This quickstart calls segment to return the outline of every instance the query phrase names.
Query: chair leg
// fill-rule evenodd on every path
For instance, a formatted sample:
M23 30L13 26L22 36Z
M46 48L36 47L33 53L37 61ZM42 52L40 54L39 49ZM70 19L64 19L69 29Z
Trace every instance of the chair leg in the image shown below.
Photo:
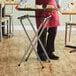
M2 27L0 27L0 43L3 39L2 38Z
M70 43L71 33L72 25L71 27L70 25L69 37L69 41Z
M9 16L9 33L13 32L12 31L12 18L13 17Z
M8 19L7 21L7 36L8 34Z
M67 42L67 25L66 23L65 32L65 46Z
M11 31L14 32L14 27L13 24L14 26L13 21L13 17L11 15L11 29L12 27Z

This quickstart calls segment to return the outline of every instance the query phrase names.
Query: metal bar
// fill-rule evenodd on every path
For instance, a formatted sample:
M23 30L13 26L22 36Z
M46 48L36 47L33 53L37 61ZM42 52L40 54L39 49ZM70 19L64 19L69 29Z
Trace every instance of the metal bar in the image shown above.
M38 39L44 52L49 62L50 62L50 60L46 51L40 39L39 38L44 30L44 28L45 28L47 23L48 23L48 21L51 16L48 17L43 20L46 21L45 25L44 26L41 31L40 35L38 37L38 32L36 32L35 28L33 26L33 24L32 24L30 19L29 18L28 16L28 20L32 27L37 37L37 41ZM35 44L34 43L34 45L35 45Z
M22 20L20 20L22 26L30 42L30 44L31 44L34 51L39 60L42 67L43 68L44 67L38 54L37 53L35 48L34 45L33 45L31 40L24 26L22 22ZM22 60L21 59L21 61L22 61ZM20 61L20 63L21 63L21 62Z
M29 49L30 49L31 44L29 44L29 45L26 52L25 53L22 59L21 58L21 63L22 61L27 54ZM39 29L43 26L42 25L45 21L44 19L39 28ZM32 42L33 42L36 36L36 33L31 41ZM21 18L20 17L20 19L21 19ZM39 31L40 30L38 30L38 31ZM32 49L33 49L33 48L32 47ZM26 59L27 61L27 58Z

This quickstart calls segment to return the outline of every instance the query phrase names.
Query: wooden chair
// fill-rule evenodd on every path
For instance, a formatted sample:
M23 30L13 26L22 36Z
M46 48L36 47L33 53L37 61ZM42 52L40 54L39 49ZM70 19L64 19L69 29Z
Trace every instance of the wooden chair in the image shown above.
M9 19L9 26L10 24L9 29L9 34L14 31L13 30L12 18L13 14L9 13L6 13L5 16L6 17L10 18Z
M72 21L68 21L70 22L66 22L65 33L65 46L67 43L67 32L69 28L69 41L70 43L71 34L72 26L76 26L76 22Z
M2 4L0 2L0 41L2 41L2 36L3 38L2 33L2 26L3 28L6 24L7 26L7 36L8 34L8 20L10 20L6 17L2 17ZM2 25L2 21L3 22L7 23L4 25Z

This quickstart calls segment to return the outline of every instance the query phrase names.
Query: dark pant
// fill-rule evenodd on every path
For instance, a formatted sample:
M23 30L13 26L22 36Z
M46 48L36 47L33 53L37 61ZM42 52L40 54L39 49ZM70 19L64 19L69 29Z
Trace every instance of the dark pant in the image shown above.
M6 16L5 15L5 8L6 7L2 8L2 17ZM5 31L5 27L2 27L2 35L4 35ZM5 22L2 22L2 25L5 25Z
M49 29L45 28L41 36L40 35L40 39L42 43L48 54L50 53L50 54L55 51L54 43L57 30L57 27L53 27L51 28L47 28ZM38 54L40 54L44 53L42 48L38 40L37 50ZM39 35L41 30L40 30L38 34Z

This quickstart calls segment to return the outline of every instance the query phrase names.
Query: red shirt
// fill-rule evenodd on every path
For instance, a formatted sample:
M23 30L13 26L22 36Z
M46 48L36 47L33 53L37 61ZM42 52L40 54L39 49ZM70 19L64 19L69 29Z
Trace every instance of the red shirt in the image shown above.
M46 17L50 15L53 17L50 17L49 21L46 26L46 28L55 27L59 26L60 25L59 20L59 16L57 11L56 10L52 11L37 11L34 13L38 16L45 16ZM55 8L56 8L56 4L55 0L36 0L36 5L42 5L44 9L45 7L46 9L47 3L49 5L53 5L54 7ZM38 29L40 25L43 20L44 17L39 17L41 18L36 18L36 21L37 27Z

